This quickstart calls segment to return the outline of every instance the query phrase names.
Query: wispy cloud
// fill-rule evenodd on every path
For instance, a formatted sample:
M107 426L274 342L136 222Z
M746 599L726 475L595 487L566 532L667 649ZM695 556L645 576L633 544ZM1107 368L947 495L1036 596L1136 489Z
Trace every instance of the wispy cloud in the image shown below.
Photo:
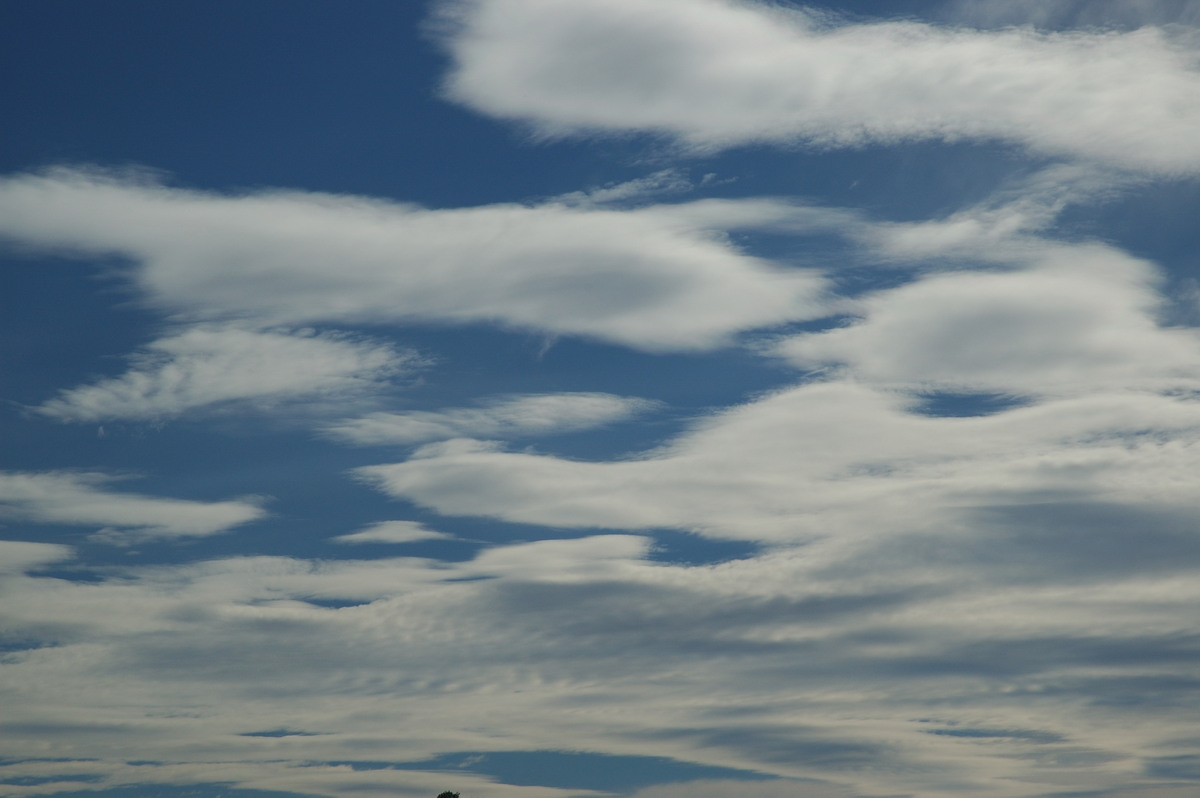
M483 438L510 438L561 433L587 429L623 420L656 407L656 403L646 400L599 393L566 393L525 395L494 398L474 408L454 408L437 411L379 412L337 423L326 428L326 434L343 442L360 445L407 444L462 437Z
M234 325L198 325L156 340L131 357L131 369L122 375L65 391L34 409L37 413L62 421L156 420L199 411L237 409L266 410L303 400L310 402L344 401L381 390L390 379L421 363L419 356L398 351L390 345L335 334L310 331L256 330Z
M644 201L649 198L665 194L685 193L696 187L681 170L670 168L657 171L645 177L618 183L612 183L582 191L572 192L553 198L557 201L573 205L593 206Z
M0 515L35 523L99 528L94 536L107 542L122 543L155 538L181 538L219 534L263 516L265 512L256 502L244 499L215 502L188 501L109 491L104 487L115 480L113 476L97 473L64 471L30 473L0 472Z
M1200 144L1193 132L1200 124L1200 80L1193 43L1150 27L1126 33L1098 32L1039 33L1028 29L976 30L914 22L843 24L804 8L713 0L582 0L564 4L543 0L461 0L444 4L446 44L457 62L445 85L448 96L483 113L527 122L550 134L604 131L644 131L669 135L697 147L712 148L759 142L804 143L826 148L923 140L1011 141L1038 154L1082 158L1129 168L1166 173L1200 171Z

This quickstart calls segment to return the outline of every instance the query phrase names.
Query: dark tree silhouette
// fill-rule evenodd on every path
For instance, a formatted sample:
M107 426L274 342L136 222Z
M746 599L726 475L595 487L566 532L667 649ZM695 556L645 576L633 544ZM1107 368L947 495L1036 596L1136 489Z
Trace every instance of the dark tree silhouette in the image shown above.
M460 798L460 794L458 792L446 791L438 795L437 798Z

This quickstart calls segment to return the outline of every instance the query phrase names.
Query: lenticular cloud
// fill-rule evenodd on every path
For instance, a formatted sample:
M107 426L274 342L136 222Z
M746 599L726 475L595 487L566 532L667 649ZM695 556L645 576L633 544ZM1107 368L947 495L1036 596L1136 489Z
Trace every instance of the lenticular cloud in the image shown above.
M269 192L238 196L177 189L139 179L69 170L0 179L0 234L27 245L88 255L117 253L138 263L132 276L148 302L189 320L252 320L260 325L339 324L485 323L555 335L584 336L648 351L699 351L727 344L737 332L822 315L825 280L809 271L782 268L741 252L721 237L724 229L776 221L782 207L763 202L727 203L723 220L701 204L698 220L689 220L688 205L617 210L566 206L510 204L436 210L376 199L301 192Z
M1039 154L1082 158L1125 168L1163 173L1200 170L1200 77L1195 49L1156 28L1123 33L1043 33L1025 29L990 31L951 28L913 22L839 24L816 12L718 0L572 0L460 0L445 4L446 41L457 65L444 86L449 97L485 114L528 122L548 134L636 131L664 134L701 148L720 148L755 142L800 143L833 148L923 140L997 141L1016 144Z

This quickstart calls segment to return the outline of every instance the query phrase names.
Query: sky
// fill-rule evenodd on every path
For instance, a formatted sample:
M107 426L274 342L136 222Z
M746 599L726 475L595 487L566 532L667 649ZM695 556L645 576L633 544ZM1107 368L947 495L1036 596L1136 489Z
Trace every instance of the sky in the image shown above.
M446 789L479 798L1192 798L1200 787L1200 0L360 0L0 1L0 780L0 795L16 798L431 798Z

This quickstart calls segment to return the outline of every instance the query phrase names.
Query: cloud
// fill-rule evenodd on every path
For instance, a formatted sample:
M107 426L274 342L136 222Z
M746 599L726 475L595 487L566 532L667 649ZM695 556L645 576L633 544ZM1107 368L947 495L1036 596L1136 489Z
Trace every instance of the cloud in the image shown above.
M521 580L567 582L591 581L628 575L636 562L644 557L649 549L650 542L647 538L636 535L600 535L570 540L545 540L493 548L483 551L466 570L472 574L502 576Z
M681 170L670 168L657 171L645 177L618 183L613 183L583 191L572 192L555 197L557 201L574 205L595 206L643 201L649 197L658 195L682 193L693 190L695 186Z
M219 534L264 516L266 512L255 503L246 499L215 502L205 502L158 498L135 494L109 492L102 487L117 478L99 473L61 471L36 473L0 472L0 514L33 523L102 527L94 537L106 542L125 543L143 539L192 537Z
M851 794L847 789L838 786L795 780L775 780L753 781L727 779L723 780L702 780L658 785L642 788L632 794L631 798L850 798Z
M73 557L73 551L70 547L53 544L6 540L0 542L0 571L7 573L19 573Z
M847 375L874 384L916 390L988 391L1013 394L1060 394L1135 389L1196 391L1200 386L1195 377L1200 367L1200 338L1193 329L1164 327L1156 321L1164 302L1157 289L1161 277L1153 265L1102 245L1055 245L1045 242L1032 263L1005 271L959 271L930 275L898 288L881 291L860 301L860 320L839 329L790 337L779 344L775 351L803 369L844 365ZM973 239L968 234L961 243L969 246Z
M872 221L853 217L843 211L844 218L838 228L841 233L854 238L877 258L927 269L946 268L961 269L967 266L990 268L1028 265L1033 260L1046 258L1056 250L1060 253L1071 252L1060 230L1054 230L1066 210L1100 205L1120 197L1123 192L1148 184L1146 178L1081 164L1057 164L1036 169L1007 180L983 201L939 218L902 222ZM1078 251L1085 260L1100 250L1082 247ZM1114 247L1106 261L1119 252ZM1143 264L1142 270L1153 268Z
M359 468L357 474L386 492L451 515L473 515L552 526L628 529L681 528L724 537L767 541L803 541L826 537L851 540L917 525L958 527L964 507L1039 503L1049 496L1080 499L1107 492L1113 501L1196 509L1194 499L1178 477L1196 466L1194 442L1200 435L1200 405L1188 398L1119 392L1046 401L977 418L935 418L920 414L918 400L844 381L802 385L713 416L670 444L637 460L580 462L550 456L502 451L494 446L464 441L428 445L403 462Z
M414 354L398 352L391 346L341 335L304 330L255 330L233 325L198 325L156 340L131 357L131 369L122 375L64 391L34 410L58 421L154 420L193 412L232 408L262 410L298 400L343 402L357 395L378 391L393 377L420 361Z
M417 522L407 521L387 521L373 524L357 532L332 538L334 542L347 544L380 543L402 544L417 542L425 540L452 539L452 535L432 530Z
M633 458L587 462L479 442L590 428L652 409L647 401L609 394L519 394L437 411L358 414L327 430L348 444L431 444L354 473L389 495L441 511L544 526L543 539L484 546L468 561L230 556L198 562L95 566L85 582L38 570L73 556L69 547L0 541L0 647L6 690L0 782L15 795L221 781L230 788L380 798L455 790L485 798L569 798L586 792L501 784L475 772L425 769L430 760L571 749L749 770L767 778L646 786L635 798L895 795L1012 798L1090 788L1095 796L1184 794L1162 783L1195 777L1200 542L1200 419L1195 332L1164 325L1159 270L1109 245L1051 240L1059 209L1128 179L1074 164L1043 171L982 205L932 221L889 224L849 211L762 198L617 208L681 186L672 172L538 205L434 211L379 201L301 193L209 194L75 171L0 181L0 226L22 243L131 259L126 274L178 327L134 356L127 373L68 390L38 409L60 420L145 418L361 396L414 365L410 356L363 338L297 328L308 323L477 324L586 336L656 352L710 349L743 332L839 310L846 326L771 339L776 352L816 374L694 421L673 440ZM918 25L828 27L781 8L693 1L618 5L581 0L544 6L545 27L513 34L553 36L574 15L598 32L661 14L684 38L709 13L714 44L771 18L785 21L769 34L822 56L842 46L862 63L862 91L833 75L849 110L811 138L842 130L881 81L860 40L872 39L895 77L895 102L926 110L932 71L918 59L961 46L974 54L963 80L996 110L978 131L947 127L895 135L1004 136L1031 146L1155 169L1185 160L1179 147L1154 154L1108 151L1136 120L1056 150L1055 136L1000 124L1017 112L982 79L1029 55L1028 69L1055 76L1089 47L1102 71L1113 51L1171 49L1158 34L1050 37L1016 30L989 34ZM110 475L66 472L0 474L0 502L10 520L107 527L99 539L116 542L217 534L264 515L253 499L204 503L113 492ZM887 267L888 287L836 304L822 298L823 280L742 254L723 234L734 229L837 234L857 247L836 268ZM653 537L665 528L765 543L752 557L699 567L660 562ZM982 390L1024 397L973 417L929 416L926 393ZM330 542L405 544L451 537L413 520L379 521ZM750 47L744 69L772 91L778 52ZM1091 124L1065 105L1058 130ZM893 140L869 118L859 141ZM666 72L696 43L662 55ZM691 143L731 142L685 131ZM775 95L745 102L755 114ZM587 13L620 10L596 24Z
M985 201L939 219L900 223L848 218L838 230L860 248L859 259L916 273L898 286L876 290L843 303L844 321L838 328L777 338L763 345L764 351L783 357L799 367L892 390L938 392L989 392L1011 396L1064 395L1099 391L1196 391L1200 356L1200 338L1194 328L1168 325L1167 273L1156 265L1103 242L1055 238L1052 234L1066 208L1104 200L1140 181L1088 167L1060 165L1042 169L1010 182Z
M333 562L281 557L234 557L195 563L101 569L93 583L24 575L1 586L4 627L20 629L27 646L4 654L7 678L23 686L8 699L0 735L21 779L99 773L96 789L130 783L202 783L218 767L225 783L242 788L378 796L444 784L448 774L408 768L447 752L554 751L568 737L577 750L658 757L754 771L790 780L791 794L820 796L901 794L1014 796L1078 777L1084 762L1095 786L1128 784L1131 771L1181 762L1167 742L1193 734L1189 716L1121 700L1133 679L1156 679L1176 708L1197 689L1185 685L1200 654L1188 630L1198 586L1191 573L1082 584L1016 584L965 579L955 568L921 569L921 551L860 563L855 575L838 574L823 553L791 548L717 566L685 567L647 562L647 538L630 534L496 546L461 564L409 558ZM516 795L516 789L456 770L453 778L481 796ZM785 785L768 780L744 783L745 795L780 796ZM47 749L102 760L85 763L35 761ZM692 794L727 796L733 783L692 784ZM246 732L278 728L315 733L246 737ZM361 601L335 610L312 602L323 597ZM641 798L681 794L682 785L661 785ZM988 791L1017 779L1024 792ZM843 566L868 552L862 549L840 555ZM120 755L133 745L140 754L137 765Z
M1200 170L1200 144L1193 132L1200 124L1200 78L1194 41L1150 27L1130 32L1039 33L1028 29L974 30L912 22L842 24L814 10L722 0L577 0L460 0L443 4L442 31L456 64L444 84L447 96L485 114L527 122L549 134L642 131L664 134L704 149L751 143L803 143L821 147L850 147L924 140L1000 141L1020 145L1037 154L1089 159L1126 168L1166 174Z
M1117 28L1134 30L1147 26L1181 25L1200 26L1200 5L1192 0L1010 0L1004 3L995 3L988 0L950 0L939 15L952 22L993 27L1032 25L1054 29L1073 28Z
M786 204L763 202L662 206L623 210L575 207L557 203L434 210L367 198L275 191L231 197L166 187L137 176L117 177L62 169L0 180L0 234L22 244L87 255L120 255L138 264L129 273L149 303L192 320L248 320L265 326L322 323L493 323L516 329L590 337L650 351L704 350L727 344L737 332L823 315L824 280L809 271L779 268L738 251L722 236L726 229L772 223L786 215Z
M535 394L493 398L477 408L455 408L438 411L414 411L399 413L379 412L333 424L325 429L326 434L343 442L360 445L406 444L461 437L509 438L577 431L623 420L657 406L651 401L600 393L564 393L560 394Z

